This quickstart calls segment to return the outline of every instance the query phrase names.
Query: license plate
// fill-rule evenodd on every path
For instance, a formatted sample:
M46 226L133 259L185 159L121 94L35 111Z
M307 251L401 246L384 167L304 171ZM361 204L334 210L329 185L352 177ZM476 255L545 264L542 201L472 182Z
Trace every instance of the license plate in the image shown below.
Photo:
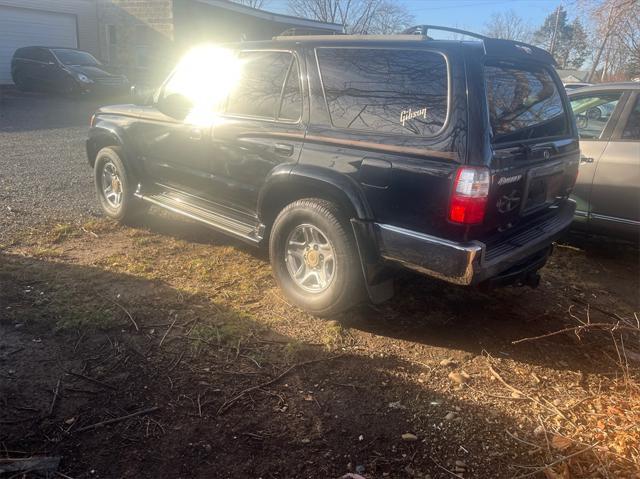
M525 199L523 206L523 213L526 214L554 203L560 194L563 181L564 165L555 165L547 166L530 170L528 174L528 179L526 188Z

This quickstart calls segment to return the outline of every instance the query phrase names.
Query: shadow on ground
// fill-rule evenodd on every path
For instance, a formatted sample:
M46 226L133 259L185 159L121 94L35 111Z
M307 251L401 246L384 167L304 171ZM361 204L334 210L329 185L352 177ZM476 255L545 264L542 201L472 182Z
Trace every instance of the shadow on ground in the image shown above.
M640 309L640 275L640 256L637 249L625 244L601 242L587 242L578 247L570 243L559 245L549 263L542 271L543 280L539 289L521 288L504 288L485 293L469 288L460 287L399 270L395 298L379 306L364 305L338 318L347 327L377 336L383 339L378 346L372 338L372 347L388 348L384 338L401 340L397 347L423 353L425 347L466 352L470 357L486 354L560 370L570 370L582 373L610 373L616 366L614 361L603 361L601 356L593 352L594 342L563 335L541 342L511 344L516 340L548 333L576 323L570 314L585 319L588 313L594 318L612 319L606 313L628 317ZM160 211L146 217L140 228L152 233L206 247L230 246L264 264L264 268L269 268L267 252L234 240L193 222ZM595 343L601 342L602 335L595 333ZM615 356L615 352L605 348L605 352Z
M275 332L249 315L209 300L207 295L178 290L162 281L109 272L102 269L1 253L0 259L0 441L4 450L63 456L61 471L72 477L295 477L332 478L357 469L377 478L386 472L391 477L449 477L442 467L474 477L510 477L515 463L533 461L525 446L507 436L505 430L517 431L519 419L501 414L491 408L432 391L429 386L431 369L388 354L379 356L343 346L311 345ZM84 427L154 406L159 410L99 428L80 431ZM416 434L417 440L402 440L404 433ZM276 379L294 364L300 364L280 379ZM443 419L452 411L454 419ZM58 395L52 399L59 380Z

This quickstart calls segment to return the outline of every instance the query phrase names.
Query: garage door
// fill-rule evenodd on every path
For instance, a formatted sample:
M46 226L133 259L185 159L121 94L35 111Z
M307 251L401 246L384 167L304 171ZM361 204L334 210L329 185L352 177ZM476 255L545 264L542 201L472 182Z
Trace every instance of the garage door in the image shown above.
M11 58L16 49L25 46L41 45L42 46L77 47L76 17L74 15L46 12L42 11L0 6L0 84L12 83L10 68Z

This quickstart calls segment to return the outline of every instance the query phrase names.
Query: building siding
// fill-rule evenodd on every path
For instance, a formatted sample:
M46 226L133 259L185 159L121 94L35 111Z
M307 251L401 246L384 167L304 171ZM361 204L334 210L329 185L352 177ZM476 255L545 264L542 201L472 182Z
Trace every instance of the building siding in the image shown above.
M98 26L96 10L96 0L0 0L0 6L6 6L52 12L71 14L75 15L77 20L78 42L78 48L89 52L98 57L100 56L98 40Z

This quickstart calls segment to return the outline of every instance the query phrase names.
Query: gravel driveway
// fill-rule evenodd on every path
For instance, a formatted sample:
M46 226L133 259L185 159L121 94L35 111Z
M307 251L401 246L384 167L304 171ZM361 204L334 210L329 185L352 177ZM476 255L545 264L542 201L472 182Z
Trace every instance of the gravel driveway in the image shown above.
M87 133L89 116L99 106L96 100L77 99L22 93L11 90L0 90L0 240L14 232L22 230L41 223L55 221L77 223L88 217L100 215L93 189L91 170L87 165L84 143Z

